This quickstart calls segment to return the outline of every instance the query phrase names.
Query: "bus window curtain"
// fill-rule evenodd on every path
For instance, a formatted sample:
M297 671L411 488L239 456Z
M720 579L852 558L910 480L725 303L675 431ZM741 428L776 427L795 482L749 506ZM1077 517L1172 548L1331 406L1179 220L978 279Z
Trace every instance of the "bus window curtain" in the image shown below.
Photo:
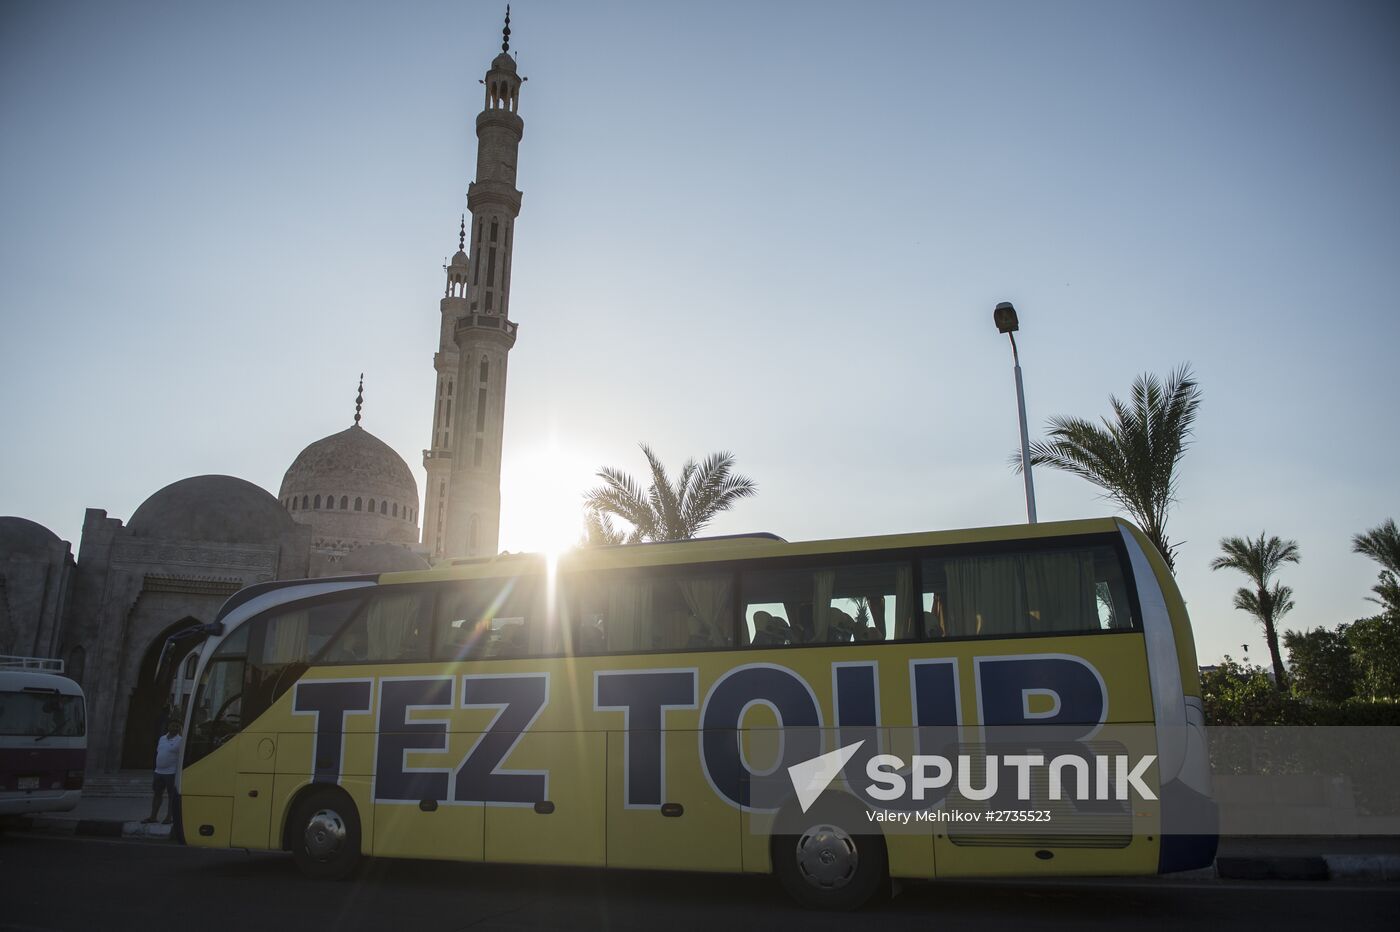
M1030 632L1090 631L1099 629L1093 553L1088 551L1060 552L1032 554L1024 558L1026 593L1029 610L1027 617Z
M308 613L304 610L282 614L275 617L270 624L271 629L265 639L262 662L267 665L291 663L305 661L308 625Z
M992 636L1016 633L1026 630L1026 618L1020 562L1017 558L992 556L951 559L944 564L949 588L946 620L949 637Z
M367 611L366 623L370 658L378 660L423 659L419 645L411 642L412 627L421 616L425 594L412 592L389 595L381 595L372 601Z
M621 651L649 650L652 646L649 638L644 639L643 634L648 631L652 612L652 594L650 581L619 581L609 587L608 602L608 612L605 622L605 630L608 651Z
M915 604L913 589L913 570L910 564L900 564L896 569L895 610L895 627L891 637L898 639L909 639L919 636L914 626Z
M721 577L703 579L690 579L679 581L678 585L688 609L700 622L709 646L731 646L730 603L731 580Z
M830 638L830 611L835 585L836 571L832 569L816 570L813 575L814 585L813 612L813 635L812 639L814 643L826 643Z

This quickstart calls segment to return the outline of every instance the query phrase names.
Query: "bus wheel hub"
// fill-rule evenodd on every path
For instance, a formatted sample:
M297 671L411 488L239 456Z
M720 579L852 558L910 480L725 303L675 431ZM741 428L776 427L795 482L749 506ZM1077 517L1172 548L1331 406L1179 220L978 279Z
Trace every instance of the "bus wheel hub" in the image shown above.
M305 841L307 852L316 859L326 859L337 853L343 845L346 837L346 828L343 819L334 810L318 810L308 821L305 833Z
M822 889L837 889L848 883L855 874L859 859L856 847L850 835L840 828L832 825L820 825L810 829L798 839L796 853L799 871L807 882Z

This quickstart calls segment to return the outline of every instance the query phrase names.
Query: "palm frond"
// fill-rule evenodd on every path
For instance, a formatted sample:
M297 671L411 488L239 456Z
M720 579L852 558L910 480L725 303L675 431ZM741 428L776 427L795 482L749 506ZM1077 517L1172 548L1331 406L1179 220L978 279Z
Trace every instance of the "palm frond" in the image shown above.
M700 466L695 476L694 493L689 503L688 522L691 534L697 533L717 514L730 508L738 499L756 494L757 486L752 480L744 476L731 474L734 458L727 450L709 455Z
M626 543L627 534L613 524L611 516L603 512L589 509L585 513L583 546L592 546L615 545Z
M1169 543L1165 531L1168 512L1176 497L1179 463L1189 442L1202 395L1188 365L1172 371L1165 381L1149 373L1136 378L1126 399L1109 396L1110 415L1096 424L1081 418L1056 417L1048 421L1048 439L1030 444L1030 462L1073 473L1099 487L1102 493L1130 515L1173 565L1175 548ZM1012 467L1020 470L1020 457L1016 454Z
M1236 609L1250 613L1262 621L1264 617L1260 603L1255 591L1244 588L1239 588L1234 595L1233 604Z
M585 512L597 512L599 526L592 532L601 535L606 531L601 524L613 517L627 522L633 529L627 541L690 539L717 514L731 507L739 499L756 493L757 485L749 478L732 474L734 456L727 452L713 453L698 464L694 459L687 460L672 483L664 466L648 444L640 445L651 473L651 483L644 490L638 481L617 469L605 467L596 474L605 484L585 493L584 500ZM585 528L593 528L592 518L585 514Z
M1269 592L1270 611L1269 616L1270 623L1276 624L1295 607L1293 599L1293 591L1290 587L1280 584L1276 584Z
M680 506L675 489L672 485L664 467L649 445L643 442L640 446L647 460L652 474L652 482L647 491L648 499L654 511L657 528L661 539L677 539L683 533Z
M1296 541L1280 539L1276 536L1267 536L1262 530L1257 539L1234 537L1222 538L1220 544L1222 555L1212 560L1210 565L1213 570L1226 569L1238 570L1248 576L1259 590L1267 589L1273 576L1284 563L1300 563L1300 549Z
M1364 533L1355 535L1352 540L1354 552L1364 554L1377 562L1390 573L1400 575L1400 529L1393 518Z

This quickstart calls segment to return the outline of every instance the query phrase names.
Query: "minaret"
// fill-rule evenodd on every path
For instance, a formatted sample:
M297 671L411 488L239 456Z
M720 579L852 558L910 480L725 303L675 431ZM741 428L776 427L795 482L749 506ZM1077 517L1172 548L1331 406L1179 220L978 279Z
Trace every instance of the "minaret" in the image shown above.
M440 302L441 318L439 348L434 357L436 388L430 447L423 451L423 462L427 474L422 529L422 541L433 560L443 557L451 476L453 402L456 396L458 352L454 337L457 321L466 316L468 309L469 258L465 250L466 226L464 215L459 226L459 249L444 268L447 280L445 293Z
M477 174L468 191L470 258L462 273L470 272L466 309L456 321L452 335L457 355L455 377L449 375L447 399L458 402L447 417L450 473L446 506L445 532L438 540L444 556L490 556L499 550L500 478L508 355L517 338L517 325L509 319L509 293L514 225L523 195L515 188L518 146L523 134L523 122L517 112L522 79L509 52L510 20L507 6L501 53L493 60L484 80L486 105L475 121L478 140Z

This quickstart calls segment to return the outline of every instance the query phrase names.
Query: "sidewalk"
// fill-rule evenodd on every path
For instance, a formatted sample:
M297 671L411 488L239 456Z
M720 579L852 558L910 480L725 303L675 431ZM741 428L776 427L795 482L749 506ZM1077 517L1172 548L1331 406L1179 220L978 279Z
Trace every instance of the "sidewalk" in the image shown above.
M168 839L173 826L159 823L145 824L141 821L149 816L152 795L150 774L125 771L115 774L88 779L78 806L70 812L55 812L16 817L17 824L37 832L93 836ZM162 819L168 810L168 802L163 800L161 810Z

